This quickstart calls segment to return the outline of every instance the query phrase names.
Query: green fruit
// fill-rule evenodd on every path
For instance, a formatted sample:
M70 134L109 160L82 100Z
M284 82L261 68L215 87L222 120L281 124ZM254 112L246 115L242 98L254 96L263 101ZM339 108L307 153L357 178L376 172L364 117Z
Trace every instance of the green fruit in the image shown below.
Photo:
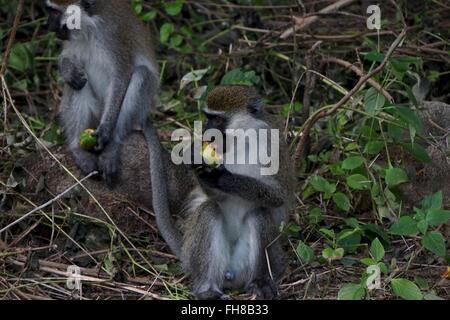
M80 135L80 147L83 149L88 150L92 150L97 144L97 138L92 134L96 131L93 129L85 129Z

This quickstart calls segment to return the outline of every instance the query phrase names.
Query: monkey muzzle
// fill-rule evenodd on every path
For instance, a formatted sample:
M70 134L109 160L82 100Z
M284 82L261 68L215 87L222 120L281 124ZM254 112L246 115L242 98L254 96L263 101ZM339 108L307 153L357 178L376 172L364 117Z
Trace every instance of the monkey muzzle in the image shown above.
M61 13L56 11L57 10L51 10L49 14L49 17L47 21L47 29L51 32L55 32L56 35L58 39L64 40L68 40L70 34L67 25L62 23L62 15Z

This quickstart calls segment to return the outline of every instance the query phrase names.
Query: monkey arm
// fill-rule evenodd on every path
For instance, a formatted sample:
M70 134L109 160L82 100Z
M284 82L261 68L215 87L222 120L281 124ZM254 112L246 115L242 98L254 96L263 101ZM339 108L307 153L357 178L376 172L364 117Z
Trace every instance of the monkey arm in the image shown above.
M127 76L121 75L123 76L114 76L111 84L108 89L108 92L105 103L105 108L99 126L94 134L97 138L98 141L96 151L102 151L105 147L114 137L114 132L124 100L127 90L128 85L130 81L131 75Z
M199 177L205 183L214 188L216 188L226 193L237 195L245 199L259 204L264 207L268 207L277 208L281 206L285 203L284 191L278 186L274 186L255 178L238 174L234 174L222 167L205 172L202 172Z

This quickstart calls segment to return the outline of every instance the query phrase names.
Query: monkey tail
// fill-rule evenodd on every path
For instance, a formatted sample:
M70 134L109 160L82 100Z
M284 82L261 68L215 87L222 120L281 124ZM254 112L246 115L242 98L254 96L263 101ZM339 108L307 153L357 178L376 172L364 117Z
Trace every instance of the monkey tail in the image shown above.
M150 172L150 176L152 187L152 196L153 208L156 218L157 227L172 251L179 258L181 253L182 237L181 232L176 227L172 219L169 206L167 186L167 179L166 172L163 160L163 149L160 143L156 130L150 122L143 131L149 147Z

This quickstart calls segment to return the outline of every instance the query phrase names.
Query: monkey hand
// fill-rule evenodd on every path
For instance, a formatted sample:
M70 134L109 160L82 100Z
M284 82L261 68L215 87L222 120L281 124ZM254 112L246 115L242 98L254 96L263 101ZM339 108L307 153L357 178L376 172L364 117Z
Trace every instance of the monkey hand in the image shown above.
M117 152L117 147L109 145L99 156L98 161L98 168L101 173L103 178L108 186L112 187L117 181L118 174L120 166L120 160L119 156Z
M83 69L79 66L74 63L68 58L64 58L61 62L59 67L61 75L66 83L75 90L79 91L84 88L87 82L87 77Z
M211 167L203 167L199 172L198 176L201 182L202 182L212 187L218 187L219 185L220 178L227 174L229 174L229 172L225 167L223 164L218 167L213 168Z
M95 151L99 152L103 151L110 141L112 136L112 131L108 126L104 124L100 124L96 131L92 134L97 140L97 144L95 147Z

